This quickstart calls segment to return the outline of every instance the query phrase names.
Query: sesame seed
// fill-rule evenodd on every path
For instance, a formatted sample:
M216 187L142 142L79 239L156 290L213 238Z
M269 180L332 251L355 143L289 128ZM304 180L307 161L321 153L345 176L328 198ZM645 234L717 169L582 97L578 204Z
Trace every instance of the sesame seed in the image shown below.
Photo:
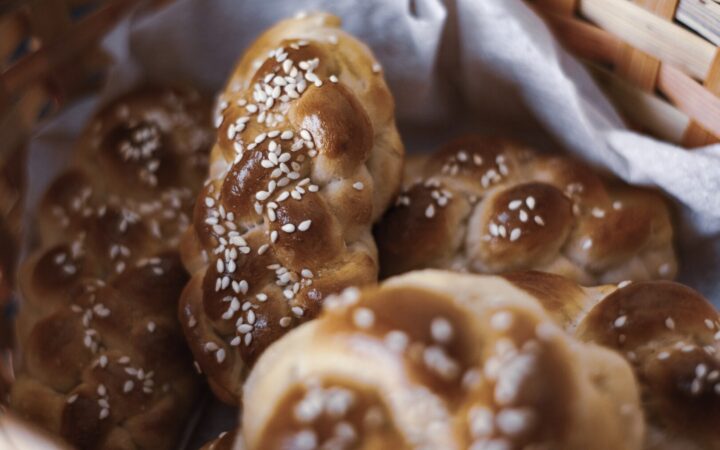
M132 380L128 380L124 383L123 387L123 391L124 393L128 393L133 390L134 386L134 382Z
M616 328L620 328L624 326L626 324L627 320L627 316L623 315L621 316L620 316L614 321L613 326Z
M433 218L435 214L435 208L433 204L431 204L426 208L425 213L426 218Z
M306 231L310 228L312 221L308 219L300 223L297 228L300 231Z
M502 237L504 238L507 237L507 233L506 229L504 225L498 225L498 234Z
M665 324L668 329L673 330L675 329L675 322L671 317L667 317L665 321Z
M155 322L151 321L147 323L147 330L151 333L152 333L156 330L156 326Z
M518 436L525 432L533 422L534 418L534 414L529 408L505 408L498 413L496 419L497 426L503 434L510 436Z
M252 331L254 327L252 325L248 324L242 324L237 327L237 331L242 334L244 334L248 333Z
M212 352L217 351L219 347L218 346L217 344L211 341L205 344L204 348L206 352Z
M289 326L291 323L292 319L289 317L284 317L279 320L279 322L280 326L284 328Z
M106 419L109 415L109 409L107 408L102 408L99 414L99 419L101 420Z
M533 210L536 204L536 201L533 196L528 196L525 200L525 202L527 206L530 210Z
M534 221L537 225L542 226L546 225L545 224L545 223L541 216L536 215L535 217L534 215Z
M515 210L519 208L522 204L522 200L514 200L510 202L509 201L508 208L511 210Z
M398 330L394 330L387 333L384 340L385 343L391 350L399 353L405 351L409 342L409 338L407 334Z
M451 323L446 319L442 317L438 317L433 319L430 325L431 333L434 340L441 343L447 343L452 338L453 334L453 328Z
M499 311L494 314L491 318L491 325L493 329L500 331L505 331L509 330L513 323L514 318L511 312L507 311Z
M372 310L363 307L359 307L354 311L353 316L353 322L358 328L365 329L369 328L373 326L375 320L375 316Z
M270 193L265 191L258 191L255 195L256 199L260 201L263 201L267 199L270 195Z
M527 222L528 218L528 215L525 210L521 209L519 213L519 217L522 223L523 222Z
M304 313L304 311L301 307L297 306L293 306L291 309L292 313L299 317L302 317Z
M658 269L658 273L662 276L666 276L670 274L671 268L670 264L668 263L663 263Z
M215 355L216 357L217 363L220 364L225 360L226 354L225 350L221 348L221 349L218 350Z
M354 189L355 189L359 191L363 190L364 186L365 185L361 182L360 181L356 182L352 185Z
M593 244L593 240L591 238L587 238L583 241L582 246L582 248L583 250L587 250L591 248Z
M75 402L77 400L78 396L78 394L74 394L70 396L69 396L66 401L67 404L71 404Z
M632 282L632 280L623 280L625 281L621 281L618 285L618 288L621 289L631 284Z
M382 69L381 65L379 63L375 62L372 66L372 72L375 73L380 73Z
M301 129L300 134L301 138L307 141L309 141L312 139L311 135L307 129Z
M522 232L521 229L517 228L515 228L511 231L510 236L510 241L513 242L517 240L521 237Z
M705 319L704 322L706 326L709 330L713 330L714 328L714 323L709 319Z
M295 225L294 225L290 223L283 225L281 228L281 230L287 233L293 233L295 230Z

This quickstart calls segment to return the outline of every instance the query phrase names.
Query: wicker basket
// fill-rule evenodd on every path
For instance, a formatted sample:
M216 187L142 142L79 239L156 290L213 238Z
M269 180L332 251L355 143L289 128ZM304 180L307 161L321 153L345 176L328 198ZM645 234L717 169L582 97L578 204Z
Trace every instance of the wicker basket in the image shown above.
M622 113L633 126L665 140L691 147L720 141L720 66L716 43L720 43L720 35L715 34L715 24L720 21L720 4L707 0L525 0L544 16L561 41L583 60ZM99 40L128 10L139 5L155 7L172 0L4 0L0 0L0 146L0 195L0 219L15 238L19 235L23 185L21 173L25 145L35 124L60 109L63 104L102 85L109 60L98 46ZM10 326L6 323L9 286L3 286L2 280L12 280L12 263L3 265L0 259L0 306L0 369L3 365L3 349L9 346ZM0 241L0 254L10 247ZM0 370L0 396L2 400L2 370Z
M657 137L687 147L695 147L720 141L720 65L717 47L711 41L720 42L716 31L720 30L720 5L710 0L526 0L544 17L559 39L571 51L584 60L599 83L631 125Z

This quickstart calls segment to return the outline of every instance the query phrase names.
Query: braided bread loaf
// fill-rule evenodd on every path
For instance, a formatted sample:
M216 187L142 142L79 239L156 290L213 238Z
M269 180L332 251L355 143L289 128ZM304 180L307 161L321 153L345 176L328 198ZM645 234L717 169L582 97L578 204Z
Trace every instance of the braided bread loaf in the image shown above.
M624 356L634 369L641 388L643 403L648 424L646 450L695 450L720 448L720 335L720 314L712 305L695 291L679 284L665 281L622 283L618 286L603 286L592 288L583 288L562 277L536 272L505 275L511 283L537 298L559 323L581 340L597 343L617 351Z
M308 449L513 449L641 449L644 426L637 388L630 366L615 353L595 345L579 343L565 334L530 294L497 277L482 277L435 271L422 271L387 280L382 286L358 292L354 288L327 302L322 317L294 330L267 350L249 376L244 391L243 436L247 450Z
M585 166L568 158L544 156L509 140L469 136L452 142L431 156L420 157L407 165L406 188L375 230L383 277L411 270L430 267L485 273L501 273L506 271L535 269L563 275L587 285L616 282L627 279L640 280L675 277L676 264L672 242L672 229L667 208L661 197L653 192L602 179Z
M178 89L147 87L128 94L99 111L79 139L72 166L52 183L36 212L41 246L21 267L19 281L24 300L16 323L23 360L11 393L11 406L15 411L80 448L163 449L173 447L192 408L199 383L177 319L177 301L187 278L177 251L180 233L188 224L194 198L204 178L211 139L209 106L195 93Z
M218 138L211 155L210 177L199 196L192 225L183 242L183 259L193 277L181 296L181 320L194 355L220 400L235 404L240 399L242 382L250 365L267 346L296 325L315 317L325 296L349 286L367 284L377 281L377 252L370 225L379 218L398 191L403 151L395 126L393 100L377 64L368 48L338 28L340 19L323 13L282 21L264 33L244 54L219 100L217 116Z

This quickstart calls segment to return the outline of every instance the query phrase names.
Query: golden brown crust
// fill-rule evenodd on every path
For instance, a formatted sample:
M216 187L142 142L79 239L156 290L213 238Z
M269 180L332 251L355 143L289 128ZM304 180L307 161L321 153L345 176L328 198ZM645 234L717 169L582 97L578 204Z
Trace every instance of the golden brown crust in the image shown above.
M672 244L672 228L667 206L658 194L604 179L585 166L568 158L544 156L508 139L470 135L454 140L432 155L422 158L407 167L405 177L410 183L375 229L380 256L382 277L411 270L430 267L482 273L501 273L514 270L540 270L560 274L587 285L625 280L672 279L676 271L676 262Z
M648 429L645 448L654 450L701 449L720 447L720 431L716 425L720 419L720 316L715 308L697 292L680 284L665 281L622 283L618 286L613 285L583 288L561 277L537 272L508 274L503 277L539 300L558 322L580 339L602 345L618 352L632 365L640 385Z
M561 331L532 296L503 279L434 271L421 271L389 279L381 287L348 290L327 302L321 317L292 331L263 354L246 383L244 394L243 436L246 449L313 448L424 448L463 449L468 448L641 449L643 430L638 394L630 366L614 353L591 344L580 344Z
M392 98L369 49L339 29L339 19L325 14L313 14L281 22L260 36L239 62L219 100L217 113L218 139L211 156L210 176L196 203L192 226L182 243L183 261L194 276L182 294L180 317L193 354L220 399L237 404L241 395L241 385L248 369L268 345L295 326L316 316L325 296L349 286L375 282L378 276L376 248L370 230L372 223L379 218L398 189L403 151L394 123Z
M72 166L52 183L37 211L41 247L25 261L18 276L24 300L17 321L19 342L23 359L11 392L11 409L80 448L147 449L172 448L179 436L193 405L199 384L177 320L177 299L188 278L177 252L180 231L188 224L192 201L206 170L206 157L210 142L209 107L196 93L181 89L145 87L124 96L99 111L81 136Z
M667 449L679 448L700 449L720 447L720 430L717 425L720 421L720 315L712 305L695 291L679 284L667 282L633 283L614 292L603 299L584 317L577 330L577 336L582 339L592 341L616 350L625 356L634 368L643 390L643 398L648 419L658 434L649 443L650 448Z

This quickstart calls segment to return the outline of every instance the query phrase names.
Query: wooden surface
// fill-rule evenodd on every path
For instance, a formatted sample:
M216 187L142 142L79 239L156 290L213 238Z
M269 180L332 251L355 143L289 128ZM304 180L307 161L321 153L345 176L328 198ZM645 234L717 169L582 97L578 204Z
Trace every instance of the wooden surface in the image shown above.
M692 29L716 45L720 45L720 2L709 0L680 0L676 13L675 18L681 23Z
M661 60L677 67L697 79L703 79L707 74L714 59L716 47L711 43L691 32L675 25L671 22L654 14L650 14L640 6L626 0L584 0L579 3L579 14L629 44Z

